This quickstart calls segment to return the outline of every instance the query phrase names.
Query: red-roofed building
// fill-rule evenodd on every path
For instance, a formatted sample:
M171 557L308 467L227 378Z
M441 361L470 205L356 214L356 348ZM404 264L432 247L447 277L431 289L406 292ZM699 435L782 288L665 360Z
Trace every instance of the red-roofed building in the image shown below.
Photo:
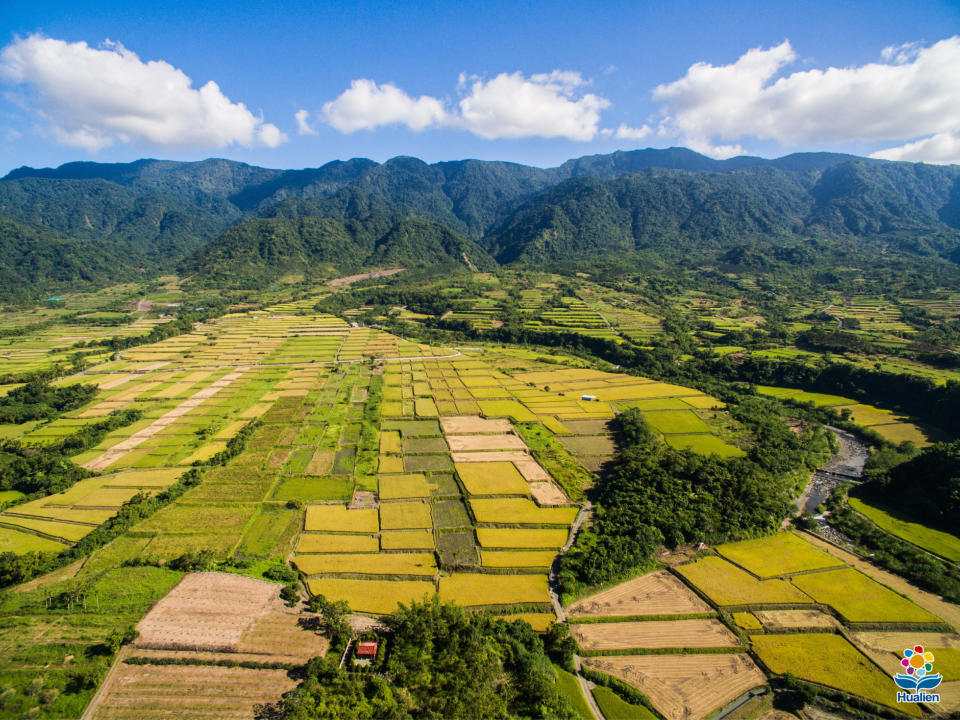
M375 641L360 641L357 645L356 653L355 654L358 659L367 659L372 660L376 658L379 643Z

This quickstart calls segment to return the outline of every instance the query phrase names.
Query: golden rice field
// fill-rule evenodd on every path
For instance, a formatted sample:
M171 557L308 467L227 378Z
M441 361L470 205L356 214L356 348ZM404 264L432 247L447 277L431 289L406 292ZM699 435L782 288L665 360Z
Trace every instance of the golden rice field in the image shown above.
M546 508L539 507L531 500L524 498L470 498L470 504L478 523L485 523L547 525L571 525L578 512L577 508L552 507Z
M381 532L380 541L383 550L433 550L435 544L433 532L427 530L398 530Z
M496 568L549 568L558 555L550 550L510 550L506 551L492 550L481 550L480 554L482 566Z
M393 502L380 505L380 527L384 530L397 530L423 528L428 529L432 527L430 507L426 502Z
M896 696L899 689L888 675L882 671L843 637L835 634L779 634L775 635L754 635L750 637L754 649L763 664L773 673L780 674L789 672L800 678L839 689L897 709L908 714L919 717L922 712L914 705L896 703Z
M715 548L720 555L761 578L784 576L806 571L842 566L841 561L791 532L781 532L769 537L721 545Z
M718 557L708 556L699 559L692 563L676 567L678 572L719 606L731 606L788 603L813 603L812 599L785 580L775 579L761 581L730 563Z
M512 462L456 462L455 466L457 474L470 495L530 495L530 490L526 480Z
M329 599L346 601L352 610L363 613L386 614L393 612L401 602L407 606L412 602L431 598L435 593L434 583L429 581L407 580L365 580L334 578L321 578L309 581L308 586L311 593L315 595L323 595Z
M351 510L342 505L311 505L306 508L306 514L304 530L308 532L343 532L374 533L379 530L378 514L376 510L363 509Z
M323 553L378 552L381 547L376 535L315 533L303 532L299 537L296 547L296 553Z
M937 623L940 619L909 600L852 568L840 569L793 577L793 584L820 603L831 606L848 622Z
M309 576L324 574L410 575L432 576L438 571L433 553L397 552L395 553L356 553L297 555L294 561L300 571Z
M509 605L529 603L549 603L547 580L545 575L522 574L518 575L491 575L476 573L455 573L451 576L439 578L439 593L441 601L452 601L464 606L499 605Z
M476 533L480 546L484 548L551 549L560 549L566 542L569 534L567 529L548 529L532 528L528 529L510 528L477 528Z

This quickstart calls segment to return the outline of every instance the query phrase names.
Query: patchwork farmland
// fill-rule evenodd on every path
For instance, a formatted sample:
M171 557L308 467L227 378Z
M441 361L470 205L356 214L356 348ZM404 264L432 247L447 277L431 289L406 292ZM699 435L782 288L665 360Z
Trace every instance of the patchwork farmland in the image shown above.
M937 613L942 606L938 600L905 584L895 590L847 563L847 554L803 533L781 532L769 537L717 546L701 556L634 579L571 604L566 610L590 678L614 677L641 691L665 718L704 718L741 694L787 672L814 684L855 695L882 706L919 716L916 706L905 708L896 703L897 688L890 679L902 656L902 648L917 643L943 649L945 681L960 681L949 661L951 648L960 647L960 635ZM722 693L711 695L706 689L726 688ZM670 648L670 656L659 654Z
M19 554L67 552L118 515L128 503L176 495L57 577L85 591L113 572L156 571L165 578L149 601L157 601L185 568L216 566L252 576L292 565L308 593L345 602L368 623L404 604L434 596L508 619L521 618L543 632L556 620L548 576L584 507L585 492L617 450L610 422L622 410L638 408L660 441L707 455L744 456L749 435L719 399L693 388L585 367L579 359L518 348L433 347L317 312L308 299L203 320L192 331L114 353L93 354L86 368L56 383L92 382L99 387L93 400L52 420L2 428L4 437L41 449L131 409L137 419L109 430L70 458L89 474L62 492L30 499L17 492L0 495L0 551ZM834 652L863 669L864 682L843 687L873 702L891 705L874 671L890 664L890 638L870 634L909 630L946 649L960 642L939 607L876 579L841 555L799 534L781 533L768 538L722 545L688 563L649 573L575 601L564 610L588 672L631 684L662 716L700 720L785 672L829 687L834 666L809 667L801 653ZM296 663L324 648L306 648L280 607L260 624L211 630L164 608L177 601L201 617L223 614L208 597L256 600L265 589L202 588L191 595L186 580L154 608L140 626L141 638L120 657L93 717L129 717L134 702L161 712L183 693L224 717L244 714L253 701L273 699L293 685L282 670L219 667L214 660L249 659L265 637L282 637L291 654L270 661ZM659 330L658 320L605 294L544 305L545 287L541 297L528 292L529 327L562 327L596 337L648 336ZM855 420L887 431L906 422L861 403L852 407ZM781 395L842 408L846 399L787 390ZM0 681L32 667L28 654L12 655ZM490 318L496 297L476 305L474 323ZM166 657L189 657L199 670L163 664ZM208 691L211 682L233 690L218 694Z

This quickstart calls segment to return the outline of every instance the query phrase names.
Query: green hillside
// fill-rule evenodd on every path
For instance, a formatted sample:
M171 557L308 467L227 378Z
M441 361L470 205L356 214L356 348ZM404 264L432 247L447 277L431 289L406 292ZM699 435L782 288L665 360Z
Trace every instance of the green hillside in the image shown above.
M367 267L411 267L449 265L468 266L468 261L480 270L494 267L492 259L473 242L441 225L422 219L376 213L363 220L306 217L298 219L268 218L249 220L232 228L182 263L180 271L194 276L194 282L241 287L257 287L291 273L314 277L352 273Z

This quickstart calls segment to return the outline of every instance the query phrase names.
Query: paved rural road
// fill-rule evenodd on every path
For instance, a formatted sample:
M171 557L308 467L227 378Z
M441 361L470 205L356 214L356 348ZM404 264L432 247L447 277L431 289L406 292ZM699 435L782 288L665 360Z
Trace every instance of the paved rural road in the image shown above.
M578 655L574 655L575 675L580 685L582 693L597 720L606 720L595 701L591 691L593 684L580 674L581 664L581 659ZM584 523L592 513L592 504L588 501L585 502L573 523L566 543L561 549L559 554L563 555L567 552L575 541ZM550 597L558 622L566 622L566 617L556 589L556 573L557 561L555 561L548 576L548 585Z
M576 676L580 685L582 693L590 708L597 720L606 720L595 700L591 691L595 684L589 681L580 674L581 659L578 655L574 658L577 671Z

